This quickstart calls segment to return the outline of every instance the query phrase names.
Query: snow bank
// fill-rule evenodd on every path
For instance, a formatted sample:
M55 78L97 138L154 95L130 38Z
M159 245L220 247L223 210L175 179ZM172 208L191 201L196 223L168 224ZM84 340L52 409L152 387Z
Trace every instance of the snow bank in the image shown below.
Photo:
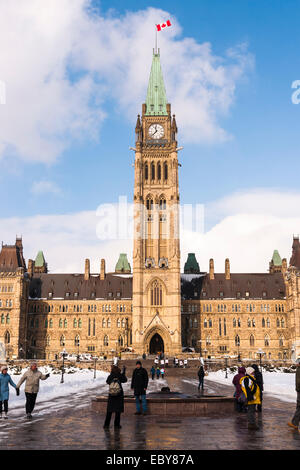
M295 373L286 373L275 371L273 372L263 371L264 388L264 392L269 394L283 401L288 402L295 402L297 395L295 388ZM236 372L232 372L228 369L228 378L226 379L224 370L220 370L215 372L209 372L209 375L204 379L217 382L234 387L232 384L232 380Z
M61 377L61 373L57 374L52 372L51 368L47 367L39 367L39 370L44 373L51 373L50 377L46 380L40 382L40 386L38 398L39 403L49 401L59 397L70 396L74 395L75 393L106 386L106 379L109 373L101 371L96 371L96 379L94 379L94 371L86 369L68 368L64 375L64 383L60 384ZM15 407L24 406L25 391L24 393L25 386L24 382L20 389L20 395L18 398L14 389L10 386L10 404ZM21 375L14 375L14 371L7 370L16 385L24 373L28 368L22 370Z

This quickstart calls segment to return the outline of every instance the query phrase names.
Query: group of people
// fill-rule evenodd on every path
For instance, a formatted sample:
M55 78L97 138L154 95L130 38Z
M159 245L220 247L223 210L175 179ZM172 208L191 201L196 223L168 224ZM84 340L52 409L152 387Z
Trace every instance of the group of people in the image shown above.
M238 372L234 377L232 382L235 387L235 394L234 392L236 410L239 412L247 412L248 420L248 429L259 429L255 417L255 412L262 412L263 388L263 377L256 363L251 366L246 368L242 366L238 368Z
M187 368L188 366L188 360L186 359L179 359L176 357L174 357L173 361L174 367Z
M113 412L115 414L114 427L120 430L121 426L120 421L121 413L124 412L124 394L122 384L127 382L126 371L125 365L122 370L116 365L112 365L111 372L106 381L109 386L109 391L106 416L103 428L108 430ZM136 367L132 373L131 388L134 392L136 403L136 415L146 415L147 413L146 391L148 386L148 374L146 369L142 367L142 363L138 360L136 363Z
M17 396L21 395L20 394L20 389L21 385L25 382L25 392L26 400L25 404L26 416L29 420L32 416L32 413L34 409L38 392L39 392L39 386L40 380L46 380L51 374L44 374L38 370L37 365L34 361L30 367L23 375L16 386L11 377L8 373L8 367L5 365L1 367L0 382L0 418L2 418L4 407L4 419L8 419L9 385L15 388Z
M163 366L159 367L160 366L155 367L153 364L150 370L150 374L152 378L153 381L155 377L155 374L158 380L161 377L163 379L165 375L165 370Z

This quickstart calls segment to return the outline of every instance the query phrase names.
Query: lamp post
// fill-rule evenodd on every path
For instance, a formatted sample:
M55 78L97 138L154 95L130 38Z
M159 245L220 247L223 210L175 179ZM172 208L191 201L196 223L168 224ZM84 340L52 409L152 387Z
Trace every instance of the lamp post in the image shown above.
M63 361L62 366L62 371L61 382L59 383L64 383L64 373L65 371L64 366L64 362L65 358L67 355L66 350L65 352L65 348L62 353L62 357ZM64 342L63 345L64 347Z
M225 367L226 369L225 378L228 378L228 373L227 369L228 365L228 355L226 355L224 356L225 362Z
M96 379L96 368L97 358L98 357L94 356L94 379Z
M201 344L203 340L201 339L199 340L198 341L199 345L200 343L199 350L199 360L201 360L202 354L202 348Z
M265 353L260 347L257 352L257 353L259 356L260 366L261 371L262 369L262 356L266 354Z
M79 350L80 344L80 340L77 336L75 339L75 347L77 347L78 348L77 353L77 357L76 361L79 362L80 360Z

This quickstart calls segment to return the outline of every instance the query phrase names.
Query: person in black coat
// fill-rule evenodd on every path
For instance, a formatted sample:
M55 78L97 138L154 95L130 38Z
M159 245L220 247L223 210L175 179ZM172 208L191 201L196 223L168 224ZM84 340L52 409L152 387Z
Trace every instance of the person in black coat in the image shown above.
M143 414L144 416L147 412L146 392L148 385L148 374L146 370L142 366L141 362L137 360L136 364L136 368L133 372L131 384L131 389L133 389L136 400L136 408L137 410L135 414L138 415L141 415L140 396L142 403Z
M253 368L255 372L254 371L255 378L260 390L260 398L261 404L257 405L257 411L260 412L262 411L263 390L263 378L262 374L259 369L257 364L253 364L251 367Z
M127 379L125 375L126 369L124 365L122 372L120 370L115 364L111 368L111 373L107 378L106 382L111 388L111 384L118 384L117 388L119 388L119 394L113 395L109 393L107 405L107 412L105 422L103 427L108 429L110 424L112 413L115 413L115 417L114 424L115 428L121 428L120 421L120 417L122 412L124 412L124 394L122 386L122 383L126 383Z
M200 386L203 392L204 386L204 378L205 374L203 366L201 365L198 371L198 375L199 381L198 390L200 390Z

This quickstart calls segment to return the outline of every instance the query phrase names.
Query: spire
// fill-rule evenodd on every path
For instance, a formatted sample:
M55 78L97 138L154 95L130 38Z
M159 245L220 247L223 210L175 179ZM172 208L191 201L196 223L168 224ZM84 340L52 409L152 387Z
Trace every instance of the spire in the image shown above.
M167 101L165 87L161 68L160 59L160 55L159 51L153 53L152 65L151 69L150 76L147 93L146 104L146 111L145 115L152 116L168 115L167 108Z
M279 250L275 250L274 249L272 258L269 264L269 272L272 273L276 272L280 272L282 267L282 260L278 251Z
M186 262L184 266L184 272L185 274L189 274L200 273L200 270L199 265L195 256L195 253L188 253L188 257Z
M127 258L127 254L125 253L121 253L119 256L119 258L115 268L115 272L118 273L129 273L131 272L131 268Z
M36 257L34 264L34 272L37 273L47 273L48 271L47 264L44 257L43 251L39 251Z

